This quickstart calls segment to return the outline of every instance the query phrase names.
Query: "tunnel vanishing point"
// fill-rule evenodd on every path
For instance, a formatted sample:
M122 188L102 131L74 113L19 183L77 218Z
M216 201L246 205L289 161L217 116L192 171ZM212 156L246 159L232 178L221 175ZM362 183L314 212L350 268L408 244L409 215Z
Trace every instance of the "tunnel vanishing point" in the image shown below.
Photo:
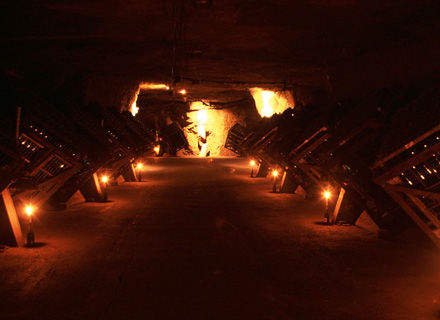
M224 0L34 1L3 2L0 60L0 319L289 319L302 320L347 319L409 320L440 319L440 5L439 1L289 0Z

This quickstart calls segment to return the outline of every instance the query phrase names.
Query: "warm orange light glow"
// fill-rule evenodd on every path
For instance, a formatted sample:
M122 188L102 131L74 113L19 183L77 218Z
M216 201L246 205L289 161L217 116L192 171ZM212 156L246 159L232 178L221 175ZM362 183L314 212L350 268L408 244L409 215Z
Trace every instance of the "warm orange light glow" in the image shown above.
M107 183L109 181L109 177L106 175L105 175L101 177L101 181L104 183Z
M139 86L140 89L149 90L169 90L169 86L165 84L159 83L141 83Z
M329 190L325 190L323 193L323 197L327 200L331 198L331 192Z
M154 149L153 149L156 154L159 154L160 150L160 146L155 146Z
M294 103L292 95L289 91L276 91L268 90L260 88L251 88L250 91L254 99L257 110L261 117L270 117L274 114L280 114L289 108L294 108Z
M130 111L134 117L135 116L136 116L139 110L139 108L137 105L137 99L140 92L140 90L168 90L170 89L168 85L160 83L141 83L138 88L137 92L136 92L134 97L130 106Z
M185 134L187 138L190 149L195 156L207 157L207 155L211 156L233 156L232 151L227 150L224 146L227 137L228 131L239 119L236 114L228 110L217 110L210 106L209 102L195 101L190 104L190 110L187 114L190 125L184 129ZM247 161L251 161L251 156L250 156Z
M137 114L139 110L139 107L137 107L136 102L137 101L134 101L131 106L130 111L134 117Z
M207 137L206 132L206 126L208 119L208 113L206 109L202 109L198 111L197 112L197 121L198 135L201 139L200 140L201 147L199 155L201 157L205 157L207 153L207 142L203 143L204 140L205 142Z
M143 168L143 164L142 163L138 163L136 167L138 168L136 169L142 169Z
M32 205L27 205L25 208L24 212L25 210L25 212L28 216L32 216L33 213L35 209Z
M251 160L250 163L251 166L255 166L256 162L253 160Z
M272 91L264 90L261 92L263 105L261 112L262 117L268 117L272 116L274 112L271 104L271 100L273 97L274 96L274 92Z
M182 89L177 92L183 95L186 95L187 91L184 89Z
M277 170L273 170L272 173L273 176L276 177L278 176L278 171Z

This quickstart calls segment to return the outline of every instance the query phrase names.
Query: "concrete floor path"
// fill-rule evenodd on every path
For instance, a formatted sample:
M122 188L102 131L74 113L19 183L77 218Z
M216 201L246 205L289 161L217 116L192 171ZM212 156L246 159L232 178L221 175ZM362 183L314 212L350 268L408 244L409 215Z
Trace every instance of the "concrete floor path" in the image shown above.
M282 319L309 320L332 319L343 320L364 319L399 320L440 319L440 257L437 251L425 243L395 242L378 239L367 219L363 218L359 226L346 227L321 225L323 204L320 200L306 200L297 195L271 193L271 179L250 179L247 161L241 159L145 158L144 182L122 184L109 189L109 203L80 203L58 212L39 212L35 228L39 247L30 249L9 248L0 254L0 319L107 319Z

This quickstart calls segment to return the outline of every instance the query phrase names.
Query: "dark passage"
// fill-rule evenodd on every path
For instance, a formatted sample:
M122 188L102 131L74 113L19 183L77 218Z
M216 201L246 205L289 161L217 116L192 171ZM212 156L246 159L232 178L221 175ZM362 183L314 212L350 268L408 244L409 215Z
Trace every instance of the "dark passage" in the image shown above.
M70 206L66 211L46 213L36 225L39 247L9 249L1 254L1 319L400 319L437 319L440 311L440 261L436 251L416 243L392 242L378 239L367 218L362 216L357 226L327 226L316 223L322 220L323 202L302 199L299 195L269 193L271 185L270 179L250 179L247 161L236 159L148 158L146 162L145 182L126 183L109 189L109 203L82 203Z

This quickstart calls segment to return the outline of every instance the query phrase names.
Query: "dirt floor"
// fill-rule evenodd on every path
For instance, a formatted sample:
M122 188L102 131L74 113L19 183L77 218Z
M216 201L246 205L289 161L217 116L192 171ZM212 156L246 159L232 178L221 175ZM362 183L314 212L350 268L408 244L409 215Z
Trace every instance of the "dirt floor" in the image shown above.
M0 319L283 319L339 319L409 319L440 319L440 253L427 243L416 241L388 241L379 239L366 218L359 226L327 226L321 224L324 205L320 200L306 200L297 195L271 193L271 179L251 179L246 159L215 159L145 158L144 182L122 184L109 189L110 203L78 203L64 211L38 212L35 226L38 248L8 248L0 254Z

